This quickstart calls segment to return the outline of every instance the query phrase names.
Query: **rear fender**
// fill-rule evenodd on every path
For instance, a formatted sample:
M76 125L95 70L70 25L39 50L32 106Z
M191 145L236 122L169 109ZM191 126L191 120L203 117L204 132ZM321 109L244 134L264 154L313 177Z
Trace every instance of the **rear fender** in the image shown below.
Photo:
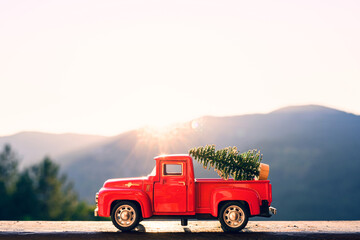
M243 188L224 188L220 189L215 189L211 194L211 212L212 216L217 217L218 217L218 208L220 203L224 201L244 201L248 204L250 212L250 215L259 215L260 213L260 198L257 192L251 189Z
M99 194L99 203L98 201L99 208L99 213L98 211L99 216L109 217L111 213L111 205L114 201L123 200L127 200L134 201L138 202L141 208L142 216L144 218L148 218L152 216L152 211L151 202L149 197L143 190L137 189L102 189L101 194Z

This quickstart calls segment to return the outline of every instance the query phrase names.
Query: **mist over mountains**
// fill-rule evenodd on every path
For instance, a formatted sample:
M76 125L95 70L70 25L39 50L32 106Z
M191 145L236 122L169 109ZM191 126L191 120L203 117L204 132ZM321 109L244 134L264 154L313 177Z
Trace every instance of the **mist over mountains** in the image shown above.
M192 147L209 144L215 144L217 149L229 146L237 146L241 152L254 148L260 149L264 156L263 162L270 165L270 179L273 186L273 205L278 208L279 214L272 219L277 220L323 220L360 219L360 209L356 207L356 203L360 196L360 122L360 116L320 106L310 105L284 108L267 114L259 114L225 117L204 117L160 131L153 129L146 128L130 131L111 138L101 138L92 143L86 144L76 150L63 151L56 159L62 166L62 170L67 173L70 179L74 181L76 189L82 198L93 201L94 195L106 179L117 177L131 177L147 175L151 171L155 164L153 157L161 154L186 153ZM213 170L207 171L195 163L196 178L211 177L217 177ZM14 149L23 154L21 147L12 144ZM4 141L0 137L0 144Z
M37 132L22 132L9 136L0 137L0 144L1 148L4 144L10 144L15 149L16 149L21 159L20 164L22 166L28 166L34 163L38 162L46 155L50 156L56 160L61 155L68 152L76 151L84 147L92 146L90 145L94 144L99 143L108 138L95 135L75 134L71 133L61 134L56 134Z

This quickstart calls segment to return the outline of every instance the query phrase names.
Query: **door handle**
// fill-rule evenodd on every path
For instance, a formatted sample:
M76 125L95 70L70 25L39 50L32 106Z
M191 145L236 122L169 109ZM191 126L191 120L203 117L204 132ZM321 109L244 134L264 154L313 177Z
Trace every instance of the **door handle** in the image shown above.
M180 181L179 183L185 185L186 185L184 181Z

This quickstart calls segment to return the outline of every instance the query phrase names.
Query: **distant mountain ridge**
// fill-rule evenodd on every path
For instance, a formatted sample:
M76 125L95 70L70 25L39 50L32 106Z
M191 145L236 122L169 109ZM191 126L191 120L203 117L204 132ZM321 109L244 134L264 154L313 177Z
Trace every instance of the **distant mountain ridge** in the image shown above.
M354 203L360 198L360 175L358 171L360 167L360 116L330 108L314 105L307 105L283 108L266 114L254 114L225 117L204 117L169 128L165 131L160 132L147 128L137 129L111 137L85 147L59 155L57 161L63 164L62 170L67 173L70 179L74 181L76 189L82 197L92 202L95 194L106 179L118 177L130 177L147 175L155 165L153 157L160 154L187 153L190 148L197 146L209 144L215 144L217 149L229 146L237 146L241 152L255 148L260 149L264 156L263 162L270 164L270 179L273 186L273 205L278 208L279 214L272 219L277 220L360 220L360 211ZM206 171L199 165L195 163L196 178L209 177L218 177L213 170Z
M27 166L40 161L46 156L51 156L55 161L61 155L68 152L76 151L84 147L87 147L93 144L99 143L107 139L107 137L100 136L94 135L76 134L70 133L60 134L56 134L37 132L21 132L13 135L0 137L0 144L1 150L5 144L10 144L15 151L20 155L21 161L21 166Z
M298 106L289 106L281 108L278 109L271 112L272 113L278 113L282 112L287 113L296 112L301 113L299 112L305 113L303 112L308 112L327 113L344 113L344 111L343 111L328 107L319 105L300 105Z

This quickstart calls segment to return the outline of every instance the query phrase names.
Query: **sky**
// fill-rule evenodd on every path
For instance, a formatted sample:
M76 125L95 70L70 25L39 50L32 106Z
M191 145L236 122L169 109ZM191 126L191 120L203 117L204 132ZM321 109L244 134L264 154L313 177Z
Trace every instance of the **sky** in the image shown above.
M320 104L360 115L360 1L333 1L295 1L161 0L157 1L119 0L82 0L34 1L0 0L0 136L8 135L23 131L36 131L56 133L68 132L107 135L114 135L142 126L159 126L186 121L206 115L226 116L268 112L290 105Z

